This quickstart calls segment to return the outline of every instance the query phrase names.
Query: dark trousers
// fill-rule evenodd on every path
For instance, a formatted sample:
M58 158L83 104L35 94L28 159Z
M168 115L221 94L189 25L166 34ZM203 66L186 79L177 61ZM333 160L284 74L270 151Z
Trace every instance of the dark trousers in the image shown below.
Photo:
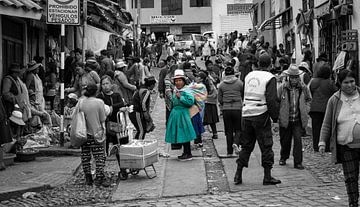
M94 140L93 136L88 135L88 139L86 143L85 144L81 146L81 155L82 167L85 175L90 174L91 174L91 162L90 164L91 158L91 154L92 154L95 160L96 166L96 177L99 178L104 177L105 157L105 153L103 144L99 144Z
M301 138L302 130L301 122L297 121L293 122L289 122L288 128L280 127L280 133L279 131L280 137L280 142L281 146L280 155L280 159L284 160L288 159L290 155L292 139L294 140L293 149L294 164L301 164L303 159L302 152L302 142Z
M190 142L185 142L187 143L182 143L183 147L183 153L188 155L192 155L191 150L191 146Z
M210 124L211 129L213 134L217 134L217 130L216 123L211 123L213 124Z
M146 132L146 124L145 119L144 119L142 114L134 111L135 112L130 113L129 116L130 119L137 131L135 135L134 139L140 140L144 140Z
M324 118L325 114L326 113L320 112L312 112L311 111L310 116L312 120L312 130L313 148L315 152L318 152L319 150L318 144L319 142L320 133ZM330 139L328 139L327 143L326 141L325 151L330 152Z
M227 153L229 154L233 154L233 149L232 145L235 143L239 146L240 145L241 125L241 110L223 110L223 116L227 145Z
M266 113L255 118L253 117L250 119L242 119L242 126L241 149L237 162L238 166L244 167L248 167L249 158L251 154L254 149L256 141L258 142L261 151L262 157L261 156L262 162L262 166L265 168L272 168L274 161L274 153L272 149L273 143L271 128L271 121L269 115Z
M349 206L358 206L359 192L358 182L359 174L360 149L359 148L355 148L353 149L343 145L337 145L338 152L341 163L342 163L343 171L347 193L348 194Z

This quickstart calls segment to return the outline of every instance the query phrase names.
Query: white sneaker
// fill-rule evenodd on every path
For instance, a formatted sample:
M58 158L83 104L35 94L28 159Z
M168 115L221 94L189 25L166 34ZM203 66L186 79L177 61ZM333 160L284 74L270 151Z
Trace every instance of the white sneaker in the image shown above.
M113 145L112 143L109 143L108 154L109 157L114 154L116 153L117 145Z
M239 155L240 149L236 144L233 144L232 146L235 154L238 155Z

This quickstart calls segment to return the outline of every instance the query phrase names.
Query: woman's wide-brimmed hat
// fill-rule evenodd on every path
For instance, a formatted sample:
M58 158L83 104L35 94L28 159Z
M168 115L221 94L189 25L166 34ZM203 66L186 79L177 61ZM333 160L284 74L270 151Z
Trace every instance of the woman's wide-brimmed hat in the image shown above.
M180 78L185 80L186 78L184 71L180 69L176 69L174 72L174 77L172 78L173 80L177 79L181 79Z
M294 64L291 64L288 69L283 72L286 74L292 76L297 76L302 74L303 72L304 71L300 71L298 67Z
M127 63L126 65L125 63L121 61L121 62L116 63L115 68L120 68L127 67Z
M16 124L22 126L26 125L25 124L22 118L22 112L17 110L14 110L12 113L10 118L9 119Z
M41 66L41 63L37 63L37 62L33 60L29 63L28 64L27 72L28 70L29 72L34 70Z

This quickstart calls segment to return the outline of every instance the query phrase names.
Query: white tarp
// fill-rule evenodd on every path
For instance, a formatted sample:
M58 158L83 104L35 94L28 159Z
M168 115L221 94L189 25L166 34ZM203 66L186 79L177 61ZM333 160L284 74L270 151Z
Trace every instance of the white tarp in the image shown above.
M88 25L87 24L85 36L86 40L86 50L91 50L96 54L100 54L100 50L107 49L107 45L109 41L110 35L114 34L98 28ZM82 48L82 42L83 32L82 34L83 28L81 27L77 27L77 46L78 48Z

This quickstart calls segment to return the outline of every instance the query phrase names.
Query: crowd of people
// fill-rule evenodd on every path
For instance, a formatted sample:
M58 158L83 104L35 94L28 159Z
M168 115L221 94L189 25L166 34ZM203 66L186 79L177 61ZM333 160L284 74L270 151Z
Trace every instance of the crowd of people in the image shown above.
M315 62L310 48L305 48L303 52L304 56L300 64L291 63L291 54L286 54L282 45L271 47L260 38L251 40L247 37L241 35L237 38L233 38L237 34L231 34L232 39L220 37L219 41L218 50L205 59L205 68L199 68L190 57L183 57L179 59L176 55L167 57L165 66L160 72L158 89L160 97L165 98L167 123L166 142L171 143L174 150L183 147L183 154L177 158L182 161L192 160L190 144L192 140L198 147L202 146L201 135L203 131L203 126L210 125L213 139L218 139L216 125L219 120L218 105L224 122L228 156L232 156L234 152L238 155L234 184L242 184L242 172L244 167L248 167L249 158L257 140L262 154L262 165L264 169L263 185L274 185L282 182L278 179L274 178L271 174L274 162L272 127L279 128L280 144L281 148L280 153L279 165L284 166L289 158L292 145L294 169L304 170L302 137L307 136L306 130L310 116L312 120L312 131L313 149L315 153L331 152L334 163L342 163L346 187L348 193L350 206L358 206L359 190L358 190L360 127L358 119L360 114L359 103L359 90L356 84L356 74L351 70L345 68L335 71L331 66L325 54L321 53Z
M161 51L172 50L158 56L155 61L147 56L133 56L129 45L124 60L113 60L108 51L103 50L99 58L91 51L87 51L83 61L80 49L72 50L65 63L65 92L67 96L64 117L67 131L70 126L73 112L76 107L85 114L88 140L81 147L81 155L86 184L109 186L110 182L104 174L104 165L107 154L111 154L112 145L127 143L123 140L119 140L113 128L117 121L117 112L129 112L129 118L136 129L135 139L144 139L146 134L155 128L150 111L151 95L157 82L159 98L164 99L166 114L166 131L165 140L174 150L183 148L183 153L177 157L181 161L192 160L191 141L198 147L202 147L202 135L205 131L205 126L210 125L213 139L218 139L217 124L221 115L224 123L228 157L237 154L237 168L234 179L235 184L242 184L242 172L244 167L248 167L249 159L257 141L262 154L262 165L264 169L263 185L274 185L282 182L271 175L274 162L272 127L278 125L281 147L279 165L284 166L290 157L291 145L293 139L293 148L294 168L304 170L302 151L302 136L306 135L309 116L312 120L312 130L313 148L316 153L332 152L334 163L342 163L349 200L351 206L357 206L359 194L358 189L360 130L358 118L360 114L359 90L356 85L356 74L351 70L341 69L335 75L325 54L320 54L318 59L314 62L311 50L304 50L304 59L297 65L291 62L290 55L286 55L282 44L271 47L262 39L252 39L235 32L218 39L217 50L210 48L210 53L203 57L205 64L204 68L198 66L192 54L172 51L173 44L169 43ZM0 129L6 135L0 140L2 144L37 130L44 125L52 126L51 114L54 109L54 101L57 85L57 70L55 64L49 64L44 72L42 64L32 60L25 69L15 62L8 68L9 74L4 77L2 87L0 111ZM96 179L92 180L90 159L93 155L96 163ZM155 78L150 71L154 61L160 69L159 77ZM120 168L119 178L127 177L127 169ZM1 160L3 154L0 150L0 170L5 168ZM50 112L45 109L45 102L50 102Z
M151 132L155 127L150 115L150 109L151 95L156 84L156 79L150 72L149 60L132 56L128 56L125 60L113 60L107 50L103 50L98 58L92 51L86 51L85 60L82 59L80 48L71 51L65 62L65 70L64 77L65 91L64 123L65 133L71 135L72 120L76 110L83 112L86 119L87 141L81 145L81 154L82 164L87 184L95 183L97 185L109 186L110 182L104 173L105 160L117 144L124 144L130 141L128 137L117 137L118 117L118 112L124 112L136 129L135 139L144 139L146 133ZM8 69L9 73L3 78L1 96L1 130L6 133L1 139L1 146L14 140L19 144L21 138L29 134L36 133L44 127L52 127L53 115L62 110L55 106L55 97L58 93L58 72L57 64L53 62L47 63L46 67L35 61L30 61L25 68L14 62ZM93 182L91 171L91 157L95 158L96 168L96 177ZM3 147L0 147L0 169L4 171L5 167L3 160ZM127 170L120 168L119 177L125 179L127 175ZM11 151L16 153L21 149L21 145ZM117 161L120 162L118 154Z

